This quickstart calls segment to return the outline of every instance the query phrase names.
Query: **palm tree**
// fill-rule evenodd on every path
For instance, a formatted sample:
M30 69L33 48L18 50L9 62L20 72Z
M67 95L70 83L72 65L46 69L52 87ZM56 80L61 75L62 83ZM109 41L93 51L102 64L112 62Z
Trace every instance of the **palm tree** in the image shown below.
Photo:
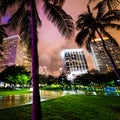
M8 23L8 25L12 28L16 29L18 27L16 26L21 26L20 29L21 29L20 31L21 35L25 37L27 41L31 39L32 40L27 43L31 43L32 47L32 71L33 89L33 95L32 114L32 120L39 120L41 119L41 115L40 98L39 90L38 81L39 83L38 69L39 65L38 60L37 41L38 41L37 35L37 31L36 29L38 24L41 25L41 21L39 17L36 9L35 0L12 0L6 1L0 0L0 14L4 15L9 7L10 7L17 4L18 6L17 10L15 12L9 20ZM62 3L63 5L64 0L43 0L44 4L44 8L45 12L48 16L48 19L53 22L58 29L62 34L64 36L67 38L70 38L72 34L73 36L74 30L74 26L72 21L72 17L67 14L62 8Z
M105 42L103 38L103 36L105 36L109 38L110 40L115 41L115 39L111 36L112 35L108 33L110 32L107 32L106 28L114 28L118 30L120 29L120 25L114 22L119 21L120 21L120 10L111 10L107 12L105 12L105 9L106 5L103 1L97 4L98 8L97 6L98 11L96 16L93 16L93 14L90 9L89 4L87 7L87 12L83 14L80 14L77 21L76 22L76 29L80 30L76 37L76 41L79 46L83 45L85 42L86 46L86 47L89 51L90 49L90 45L91 41L95 39L97 34L99 36L102 42L103 47L106 53L111 61L112 65L114 66L114 70L118 78L119 79L120 79L120 75L119 74L116 66L114 61L105 44Z
M115 9L118 4L120 4L120 0L101 0L107 4L109 10L114 9ZM89 0L89 3L96 1L101 1L99 0Z

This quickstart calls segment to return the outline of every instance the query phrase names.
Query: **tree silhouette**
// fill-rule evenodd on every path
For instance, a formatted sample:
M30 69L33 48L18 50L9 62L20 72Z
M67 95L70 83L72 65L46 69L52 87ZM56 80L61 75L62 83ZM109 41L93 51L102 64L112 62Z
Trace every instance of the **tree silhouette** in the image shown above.
M111 62L114 68L114 70L119 80L120 78L120 76L114 61L105 44L105 42L103 38L105 36L109 38L110 40L115 42L115 39L111 36L112 35L108 33L110 32L107 32L106 28L113 28L118 30L120 29L120 25L117 23L115 23L116 21L119 22L120 20L120 10L111 10L106 12L106 5L104 1L98 3L97 7L94 8L98 10L98 11L96 16L94 16L90 9L89 4L87 7L87 12L83 14L80 14L77 21L76 22L76 27L79 31L79 32L76 37L76 43L80 46L84 44L85 43L87 49L89 50L91 49L90 46L91 41L95 39L96 38L96 34L100 37L103 47Z

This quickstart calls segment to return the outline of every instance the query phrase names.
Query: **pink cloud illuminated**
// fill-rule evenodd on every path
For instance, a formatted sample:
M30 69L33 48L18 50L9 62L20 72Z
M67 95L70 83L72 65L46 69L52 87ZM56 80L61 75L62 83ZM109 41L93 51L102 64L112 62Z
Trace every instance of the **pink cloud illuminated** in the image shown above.
M43 13L41 1L39 0L37 0L41 2L39 3L38 1L37 5L37 9L40 17L42 21L42 27L40 28L38 28L38 39L39 39L38 43L39 61L40 66L46 66L48 68L49 72L55 75L58 75L59 73L59 68L63 66L62 61L60 54L63 49L70 48L78 48L75 42L75 38L74 36L71 40L67 40L63 37L61 35L58 31L56 27L49 21L47 19L46 15ZM63 9L69 14L73 17L73 18L75 22L79 14L84 13L86 10L86 6L88 2L88 0L65 0L65 2L63 6ZM89 68L93 68L92 61L90 55L85 51L88 64L89 64ZM116 39L120 46L119 34L119 31L111 31L110 29L110 31ZM16 34L16 33L9 31L9 34L12 35ZM12 14L14 10L12 8L11 12ZM6 17L5 20L7 19Z
M48 21L46 16L47 15L43 14L42 8L41 10L42 6L41 7L39 3L38 6L37 6L40 17L42 21L42 28L38 28L39 34L38 36L39 40L38 46L39 56L39 62L40 66L47 66L47 67L51 74L58 75L59 73L59 68L63 66L62 61L60 54L63 49L70 48L78 48L74 40L76 39L74 38L70 39L72 40L67 40L63 37L61 35L58 31L56 27L49 21ZM73 17L74 20L78 18L77 17L81 12L85 11L86 5L88 0L86 2L82 0L81 1L80 3L80 0L71 1L73 0L66 0L63 7L64 10Z
M68 48L78 48L75 42L75 37L70 40L65 40L65 38L61 36L61 35L58 31L56 27L49 21L48 21L46 16L43 12L41 8L40 4L36 4L39 6L37 6L40 17L42 21L42 28L38 29L39 33L39 37L38 35L39 41L38 47L39 55L39 60L40 66L47 66L47 67L51 74L58 75L59 73L59 68L63 66L62 64L62 60L60 54L61 50ZM63 7L64 10L73 17L73 18L75 22L79 14L84 13L86 10L86 6L88 2L88 0L66 0ZM85 50L87 61L90 69L94 68L93 67L93 66L90 54ZM117 38L119 45L120 43L119 39L119 34L115 34L116 40ZM113 30L112 33L113 34L114 34Z

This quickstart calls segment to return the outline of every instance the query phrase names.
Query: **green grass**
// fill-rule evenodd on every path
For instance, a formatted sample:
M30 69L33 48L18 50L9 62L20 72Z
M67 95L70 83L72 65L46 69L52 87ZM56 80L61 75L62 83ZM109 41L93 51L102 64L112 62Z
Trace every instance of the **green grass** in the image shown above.
M11 95L24 94L31 93L31 91L26 89L22 89L24 90L8 90L0 91L0 96L6 96Z
M78 95L66 95L66 96L42 102L42 120L120 120L120 97L112 96L96 96ZM17 107L6 109L4 109L0 110L0 120L30 120L31 118L31 105L24 105L26 106Z

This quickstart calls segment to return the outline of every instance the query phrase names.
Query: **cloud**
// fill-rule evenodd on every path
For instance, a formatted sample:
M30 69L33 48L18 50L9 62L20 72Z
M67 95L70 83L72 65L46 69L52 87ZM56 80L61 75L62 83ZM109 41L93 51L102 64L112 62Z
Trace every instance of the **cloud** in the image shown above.
M40 66L47 66L47 70L50 71L48 72L54 75L59 75L59 68L63 66L63 63L60 54L63 49L72 48L78 48L77 44L75 42L75 37L74 37L70 40L65 40L65 38L61 36L61 35L58 31L56 27L49 21L48 21L47 17L43 12L41 5L42 4L37 4L39 15L41 19L42 23L42 27L40 28L38 28L38 36L39 40L38 44L39 58L39 62ZM74 2L71 0L66 0L63 7L64 10L73 17L74 21L75 22L79 14L84 13L86 10L86 6L88 2L88 0L84 1L85 0L75 0L75 2ZM94 68L93 67L93 65L91 57L89 53L85 50L85 53L88 64L90 69ZM118 37L119 39L119 35L118 33ZM111 33L116 33L114 32L113 32ZM119 40L118 41L120 44Z

